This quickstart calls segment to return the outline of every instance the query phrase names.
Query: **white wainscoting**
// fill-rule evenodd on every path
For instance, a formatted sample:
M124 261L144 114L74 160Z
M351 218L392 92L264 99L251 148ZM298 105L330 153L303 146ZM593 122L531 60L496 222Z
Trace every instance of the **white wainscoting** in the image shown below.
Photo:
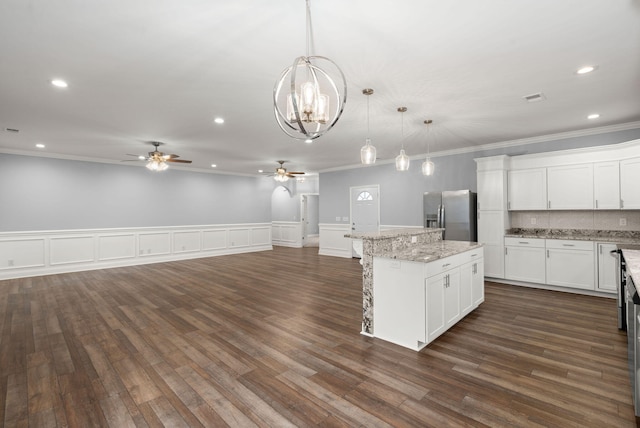
M8 232L0 233L0 280L7 279L114 267L135 265L248 252L271 250L271 224L267 223L247 224L137 228L47 231L25 232Z
M352 258L352 246L350 238L345 238L344 235L351 233L351 226L348 224L319 224L319 254L347 258Z
M273 245L299 248L303 248L302 237L302 222L296 222L274 221L272 224L272 241Z

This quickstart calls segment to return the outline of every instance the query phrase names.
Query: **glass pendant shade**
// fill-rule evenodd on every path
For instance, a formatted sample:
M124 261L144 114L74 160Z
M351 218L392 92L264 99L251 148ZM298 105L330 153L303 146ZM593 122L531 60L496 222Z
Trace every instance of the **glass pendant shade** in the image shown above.
M376 148L371 145L371 140L367 137L366 143L361 149L361 163L366 165L370 165L375 163L376 159Z
M434 163L429 159L431 158L428 158L423 162L422 167L422 174L425 176L432 176L434 173L435 167Z
M289 180L289 176L285 175L277 174L274 176L274 180L278 182L285 182Z
M407 171L409 168L410 164L410 160L409 156L407 156L404 149L401 149L400 154L396 157L395 162L397 171Z

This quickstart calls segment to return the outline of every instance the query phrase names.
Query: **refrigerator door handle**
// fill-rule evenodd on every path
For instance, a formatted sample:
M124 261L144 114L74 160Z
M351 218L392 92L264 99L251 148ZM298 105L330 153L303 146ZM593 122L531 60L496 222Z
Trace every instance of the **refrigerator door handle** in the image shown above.
M441 228L441 211L442 205L438 205L437 214L437 222L436 226L437 228Z
M445 226L445 209L444 205L441 205L440 208L440 219L439 223L440 223L439 227L442 228L446 227Z

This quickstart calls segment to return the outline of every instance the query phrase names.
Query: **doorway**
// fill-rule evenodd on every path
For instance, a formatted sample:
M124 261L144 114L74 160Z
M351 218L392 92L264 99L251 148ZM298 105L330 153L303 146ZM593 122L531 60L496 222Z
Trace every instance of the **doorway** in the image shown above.
M302 240L302 247L319 247L319 194L301 194L301 206Z
M380 206L379 201L379 185L370 185L368 186L359 186L350 188L350 208L351 228L352 232L375 232L379 231ZM362 240L353 240L352 255L355 257L361 257L362 251Z

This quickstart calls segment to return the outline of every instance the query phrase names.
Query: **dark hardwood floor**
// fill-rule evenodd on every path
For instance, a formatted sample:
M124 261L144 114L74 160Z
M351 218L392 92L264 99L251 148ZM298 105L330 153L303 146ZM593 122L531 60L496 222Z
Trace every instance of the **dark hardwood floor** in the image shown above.
M317 256L317 248L293 249L276 247L273 251L14 280L0 281L0 419L6 427L88 426L240 426L365 426L608 427L635 426L627 368L626 335L617 329L615 300L487 283L485 303L420 353L361 335L361 267L356 260Z

